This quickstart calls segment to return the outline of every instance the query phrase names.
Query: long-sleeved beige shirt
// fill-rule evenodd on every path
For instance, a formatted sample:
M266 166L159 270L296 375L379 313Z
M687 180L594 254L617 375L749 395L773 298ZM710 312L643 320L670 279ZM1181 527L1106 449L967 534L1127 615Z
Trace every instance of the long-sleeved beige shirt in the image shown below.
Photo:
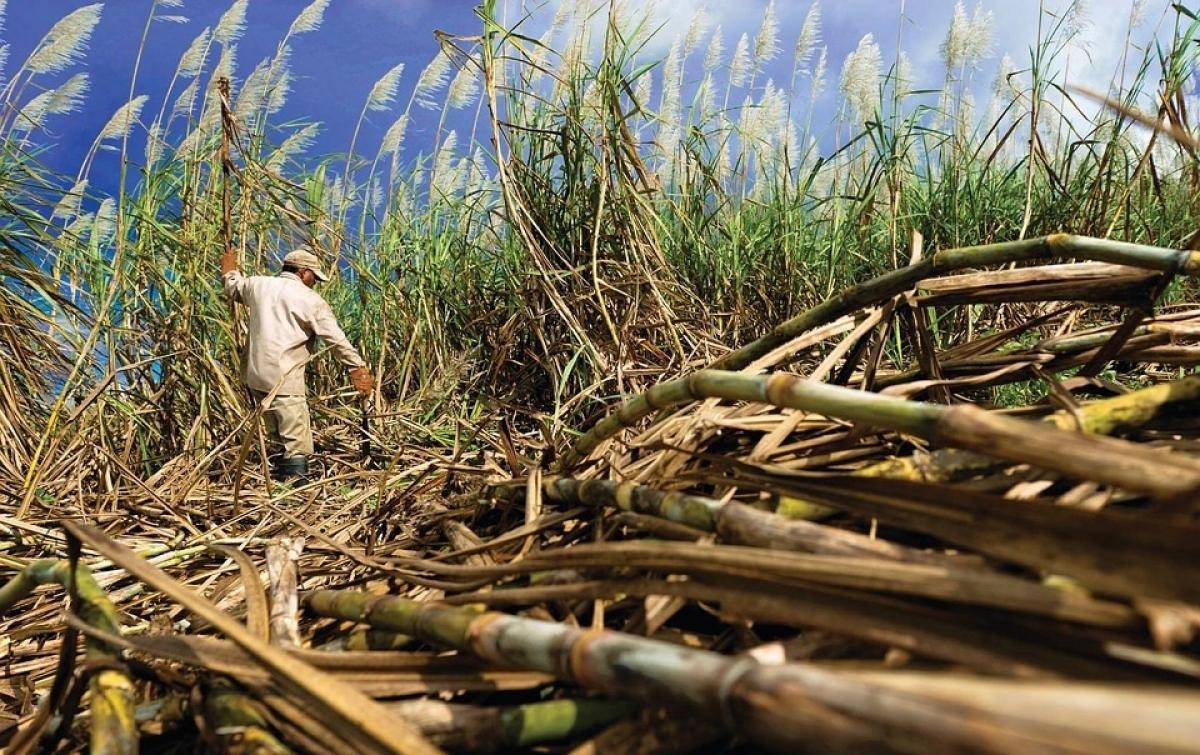
M248 351L245 357L243 378L250 389L270 393L279 384L278 395L305 395L305 365L316 349L316 339L320 339L330 346L339 361L348 368L365 367L365 362L341 330L331 309L321 296L307 287L296 275L288 272L275 276L246 276L236 269L223 276L225 294L233 300L245 304L248 309Z

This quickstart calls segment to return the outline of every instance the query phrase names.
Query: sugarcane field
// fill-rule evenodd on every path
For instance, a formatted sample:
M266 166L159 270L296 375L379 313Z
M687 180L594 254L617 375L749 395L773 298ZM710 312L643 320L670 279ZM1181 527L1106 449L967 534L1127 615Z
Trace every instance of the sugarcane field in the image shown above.
M0 0L0 748L6 753L571 753L1200 753L1200 6L1193 0L803 0Z

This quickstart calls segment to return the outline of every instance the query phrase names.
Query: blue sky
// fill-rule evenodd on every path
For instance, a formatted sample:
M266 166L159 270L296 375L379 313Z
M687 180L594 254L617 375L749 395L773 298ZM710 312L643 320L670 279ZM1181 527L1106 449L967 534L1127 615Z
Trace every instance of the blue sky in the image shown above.
M274 122L300 118L323 122L324 130L313 151L321 153L346 151L357 115L374 80L397 63L406 63L399 105L393 113L372 113L362 135L360 153L372 154L383 133L402 108L416 76L437 50L433 29L464 34L478 33L473 0L333 0L321 30L295 40L293 62L296 79L287 106ZM919 85L937 86L942 79L938 51L954 7L954 0L906 0L901 24L901 0L832 0L822 4L823 43L829 47L830 85L817 110L817 123L830 119L837 105L837 78L841 62L865 33L873 33L882 50L885 67L894 57L898 31ZM39 140L58 145L45 158L52 166L72 173L97 132L113 112L128 99L133 60L151 0L108 0L84 65L91 75L92 89L80 114L52 120ZM186 0L183 9L165 11L189 16L188 24L156 23L151 30L136 93L152 96L146 112L155 113L180 54L203 27L214 24L232 0ZM683 33L696 7L705 6L712 24L722 25L727 55L742 32L755 33L768 0L627 0L631 6L654 5L664 28L647 50L649 55L664 56L674 36ZM1090 0L1088 14L1092 21L1085 40L1092 60L1079 53L1073 58L1071 79L1103 88L1123 39L1131 0ZM247 32L238 45L238 78L269 54L307 0L250 0ZM54 21L87 0L9 0L3 37L11 44L8 71L15 69ZM996 60L1006 51L1020 64L1036 31L1038 0L987 0L982 7L993 12L994 54L979 75L981 82L990 80ZM787 81L791 48L811 2L782 0L777 3L783 53L767 74ZM407 139L408 155L431 144L437 114L421 113L415 118ZM558 0L531 5L538 10L524 31L534 35L546 28ZM100 156L93 175L100 176L115 168L116 157L107 153ZM1146 25L1157 23L1169 2L1151 2ZM520 13L520 0L508 0L510 19ZM1068 0L1046 0L1048 8L1062 8ZM62 79L46 78L47 86Z
M406 64L407 91L418 72L438 51L433 29L470 33L478 27L471 0L333 0L320 31L294 40L294 69L298 77L284 111L275 119L278 123L293 118L317 119L325 125L316 152L346 151L361 106L372 84L384 72L401 61ZM107 0L84 66L91 75L91 90L80 114L48 121L48 140L58 143L47 159L52 166L73 172L96 135L113 112L127 101L134 59L150 5L149 0ZM152 95L145 112L155 113L181 54L203 27L215 25L232 0L188 0L181 10L167 11L188 16L188 24L155 23L149 35L136 92ZM246 34L238 43L238 73L243 77L259 60L275 52L276 43L309 0L250 0ZM54 22L69 11L91 3L82 0L10 0L3 38L12 45L9 70L15 69ZM385 113L372 117L363 140L373 136L376 142L394 117ZM105 160L115 166L116 156L100 156L95 173L104 173Z

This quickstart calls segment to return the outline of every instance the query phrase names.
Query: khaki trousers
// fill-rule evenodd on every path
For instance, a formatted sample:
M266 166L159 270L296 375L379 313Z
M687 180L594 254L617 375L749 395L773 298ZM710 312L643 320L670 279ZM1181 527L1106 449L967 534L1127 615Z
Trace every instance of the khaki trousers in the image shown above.
M276 395L263 410L263 417L270 440L274 444L283 446L283 457L310 456L314 451L310 418L305 395ZM268 394L259 391L251 390L256 402L263 403Z

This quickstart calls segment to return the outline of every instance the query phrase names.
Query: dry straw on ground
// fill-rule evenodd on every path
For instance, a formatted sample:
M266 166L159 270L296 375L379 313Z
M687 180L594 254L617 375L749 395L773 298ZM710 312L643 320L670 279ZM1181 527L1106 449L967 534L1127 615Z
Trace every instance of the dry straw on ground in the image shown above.
M90 85L78 68L101 5L69 14L0 90L0 565L0 741L9 751L178 752L684 751L1175 752L1200 750L1197 410L1200 406L1200 308L1195 308L1197 171L1191 93L1200 17L1176 3L1152 44L1135 47L1136 11L1124 22L1128 45L1111 80L1117 103L1084 124L1066 81L1083 20L1045 8L1027 57L1001 63L986 119L973 115L971 78L990 44L990 17L957 6L945 41L942 97L916 85L900 43L889 61L869 34L841 67L841 107L829 134L814 124L830 72L815 5L801 28L786 90L766 74L781 48L775 5L726 52L718 26L695 73L706 22L699 15L657 66L642 53L658 24L650 11L615 1L588 15L566 1L540 41L507 27L495 1L479 5L480 35L436 35L442 47L408 93L397 61L381 63L344 160L305 158L318 124L273 122L329 0L311 0L259 67L240 75L233 49L256 10L236 1L187 48L157 109L135 81L75 176L53 177L34 158ZM267 480L265 443L236 376L243 323L218 294L216 250L233 246L246 270L270 270L270 250L310 241L340 263L326 294L381 378L376 402L351 406L319 358L309 374L322 454L315 481L284 487ZM392 124L372 157L368 124L386 110ZM114 197L95 187L104 169L121 172ZM408 132L435 134L428 154L404 142ZM146 25L179 3L155 0ZM119 141L120 168L103 164Z
M166 751L181 737L236 751L487 751L545 744L577 751L686 751L733 742L782 751L839 749L1105 752L1193 750L1200 739L1200 660L1196 655L1199 463L1193 454L1200 379L1177 375L1200 356L1200 310L1177 306L1151 312L1166 277L1196 274L1195 254L1065 236L1019 244L939 252L898 273L861 285L722 360L739 371L703 370L622 403L568 449L548 449L535 436L490 438L494 451L462 458L392 459L384 470L365 471L351 450L333 459L327 478L293 489L272 489L250 473L238 498L214 494L182 466L120 489L125 515L96 514L80 525L68 499L35 521L4 518L14 537L4 561L22 572L0 591L6 618L8 741L17 752L45 739L90 740L96 752ZM1017 325L941 351L930 347L924 305L987 302L1025 313ZM998 411L969 398L1020 385L1045 387L1045 400ZM956 268L1032 257L1102 260L951 274ZM300 647L293 645L285 614L298 586ZM1101 376L1112 363L1141 382L1132 392ZM526 477L504 479L505 466L524 467ZM1104 325L1102 312L1125 313Z

